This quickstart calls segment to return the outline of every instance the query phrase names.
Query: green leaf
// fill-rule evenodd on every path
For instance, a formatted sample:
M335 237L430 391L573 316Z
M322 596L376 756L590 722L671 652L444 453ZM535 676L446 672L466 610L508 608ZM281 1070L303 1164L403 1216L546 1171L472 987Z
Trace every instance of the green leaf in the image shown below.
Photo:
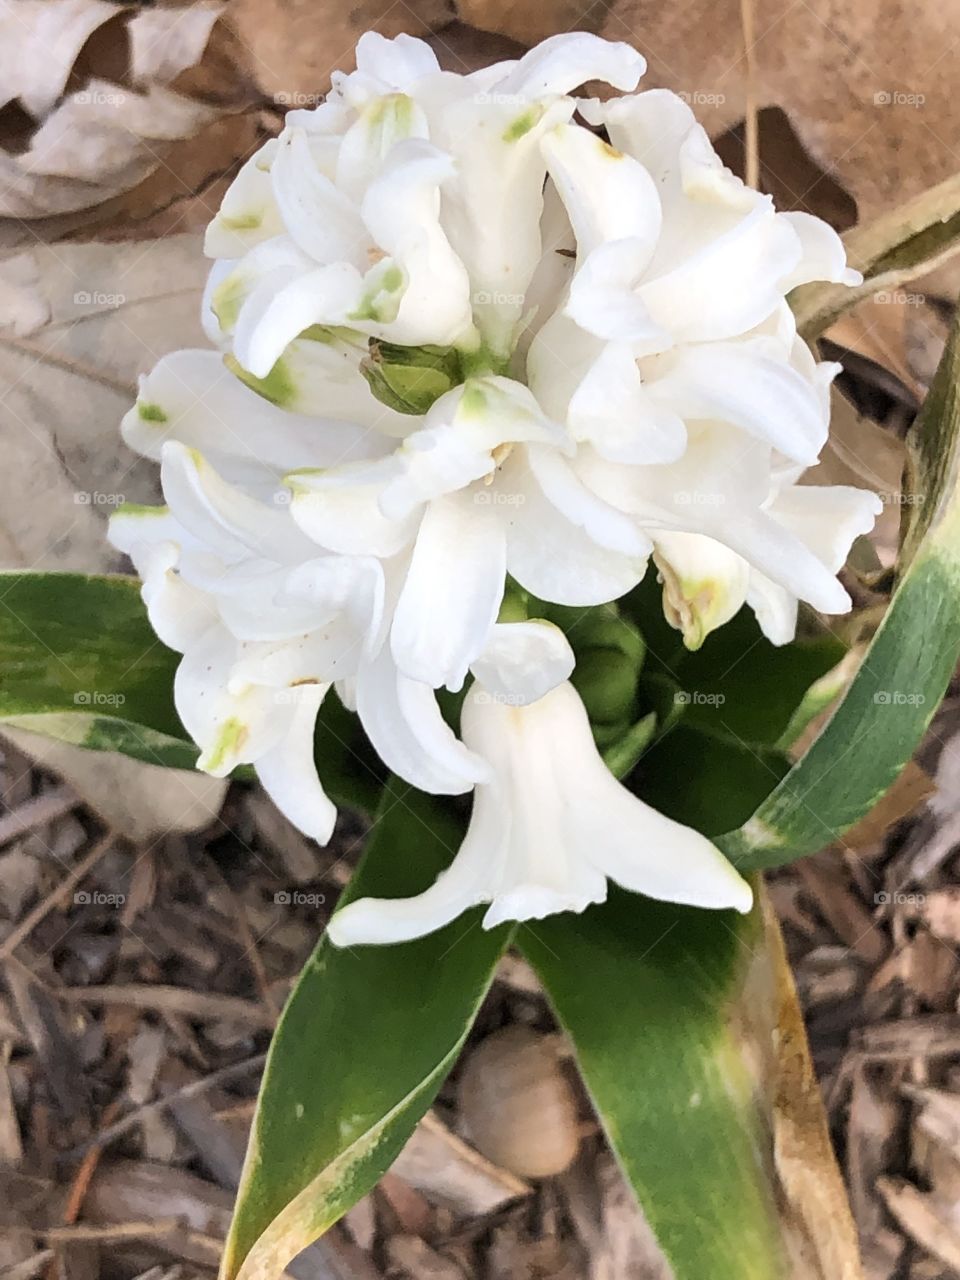
M955 326L933 385L909 439L911 483L906 508L913 514L901 555L899 582L885 615L843 699L818 738L751 818L717 843L739 867L748 869L782 864L821 848L851 827L873 807L912 756L941 699L960 656L960 339Z
M0 572L0 722L93 750L114 751L154 764L191 770L200 754L180 723L173 703L173 679L180 656L159 642L147 618L138 580L129 576L58 573ZM325 699L318 718L315 750L324 786L335 803L374 813L383 787L383 769L356 719L331 691ZM252 771L242 767L236 777L252 777Z
M694 827L712 837L747 819L770 793L789 769L789 761L781 752L767 747L747 745L682 722L664 735L642 758L638 767L635 790L648 803L668 816Z
M480 929L478 908L430 936L407 944L338 950L322 938L285 1008L271 1046L221 1273L223 1280L273 1280L295 1256L365 1194L385 1172L429 1106L458 1054L512 931ZM345 896L405 896L422 891L449 862L462 837L463 825L451 805L394 782L386 789L370 846Z
M754 1098L755 1084L747 1056L739 1052L731 1016L759 931L758 911L749 918L663 904L612 888L608 902L576 916L557 917L519 929L516 941L541 977L559 1021L572 1038L581 1071L613 1147L678 1280L781 1280L786 1273L765 1149L765 1136Z
M9 572L0 574L0 718L3 722L97 750L117 750L149 762L191 768L198 753L181 726L173 704L173 677L179 658L157 639L147 619L135 578L55 573Z
M784 646L774 646L763 636L750 610L744 609L725 626L710 636L698 652L684 654L678 665L678 678L689 700L685 706L684 724L696 724L715 733L725 734L745 744L772 745L779 741L810 687L838 665L847 651L844 645L828 632Z
M662 720L668 709L668 689L675 705L674 721L681 712L683 723L696 725L716 734L726 735L742 743L772 746L779 742L810 687L833 669L848 652L843 642L810 620L816 631L787 646L774 646L763 634L751 610L745 607L730 621L709 636L696 652L685 650L679 633L664 620L660 589L654 572L648 572L641 584L622 602L623 609L640 627L647 641L647 661L641 684L646 681L653 704ZM662 684L649 683L658 676Z
M814 283L795 289L789 299L800 332L809 341L819 336L839 316L865 298L887 291L893 291L942 265L960 251L960 175L955 175L867 224L855 227L844 235L849 264L863 274L864 282L853 289L840 284Z

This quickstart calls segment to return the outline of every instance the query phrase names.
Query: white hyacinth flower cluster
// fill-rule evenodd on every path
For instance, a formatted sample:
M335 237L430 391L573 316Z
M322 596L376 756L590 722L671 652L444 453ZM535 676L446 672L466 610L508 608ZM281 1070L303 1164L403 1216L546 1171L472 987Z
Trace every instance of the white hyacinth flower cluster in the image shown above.
M202 750L199 767L219 776L250 763L279 807L308 835L326 842L336 817L313 762L314 723L322 700L334 686L389 769L428 793L475 793L473 817L460 855L426 895L402 902L357 901L333 917L334 942L395 941L432 931L475 903L491 903L484 924L581 909L605 898L607 879L668 901L747 910L751 890L707 839L649 809L612 778L596 751L583 705L569 681L575 657L561 629L515 613L511 582L537 600L584 607L614 601L639 583L652 560L663 582L665 612L692 648L747 603L774 644L793 638L799 600L832 615L851 603L836 577L855 536L871 528L879 502L868 492L797 482L826 443L833 365L819 363L796 332L786 293L808 280L852 281L838 236L813 216L784 213L725 169L685 102L667 91L634 92L645 65L633 48L580 33L551 38L520 59L463 76L442 71L426 43L368 34L358 43L356 72L338 75L323 105L287 114L284 131L243 166L206 234L211 270L203 318L217 350L179 351L159 361L122 426L128 444L160 462L166 508L121 510L110 536L135 562L156 633L182 655L174 695L183 722ZM435 694L470 681L459 738L442 717ZM570 96L585 81L603 81L625 95L603 102Z

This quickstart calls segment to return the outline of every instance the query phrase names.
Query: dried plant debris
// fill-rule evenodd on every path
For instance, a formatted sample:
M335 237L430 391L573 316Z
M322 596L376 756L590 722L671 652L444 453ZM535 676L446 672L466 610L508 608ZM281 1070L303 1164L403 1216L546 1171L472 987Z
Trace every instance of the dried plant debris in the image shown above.
M238 66L234 38L221 21L224 5L203 2L153 7L93 0L3 0L0 12L0 249L6 252L109 221L144 220L173 203L181 218L189 215L191 199L247 155L261 138L255 118L242 114L239 125L228 123L255 99ZM22 332L32 323L43 323L32 295L11 265L0 263L0 324L13 322ZM124 194L143 187L137 199L124 203Z

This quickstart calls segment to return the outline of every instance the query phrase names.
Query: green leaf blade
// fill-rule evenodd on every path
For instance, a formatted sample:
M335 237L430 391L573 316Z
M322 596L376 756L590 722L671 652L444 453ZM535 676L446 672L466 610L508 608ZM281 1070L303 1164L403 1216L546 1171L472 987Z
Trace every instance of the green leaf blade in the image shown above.
M611 1143L678 1280L781 1280L786 1271L769 1172L766 1140L754 1098L755 1083L737 1046L727 1017L758 932L758 912L748 918L662 904L612 888L609 901L582 914L520 928L518 944L543 981L557 1018L573 1040L580 1068Z
M287 1004L272 1043L236 1209L221 1272L223 1280L277 1277L290 1259L326 1229L382 1176L428 1107L459 1052L512 931L480 929L479 910L468 913L439 932L407 944L337 949L322 939ZM406 896L423 890L448 863L462 836L462 824L446 804L393 782L386 790L373 839L346 895Z

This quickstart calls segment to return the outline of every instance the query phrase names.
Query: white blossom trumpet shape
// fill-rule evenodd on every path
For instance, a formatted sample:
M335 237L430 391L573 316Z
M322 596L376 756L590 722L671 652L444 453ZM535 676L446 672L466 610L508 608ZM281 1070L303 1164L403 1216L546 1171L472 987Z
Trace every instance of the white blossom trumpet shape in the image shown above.
M489 904L482 923L487 929L508 921L530 920L565 911L578 911L606 899L608 878L626 888L660 900L704 907L748 911L752 903L752 889L707 838L651 809L615 780L597 752L584 706L571 684L563 683L529 707L513 707L476 684L466 697L461 728L468 746L491 765L491 778L475 788L473 812L466 836L450 867L424 893L409 899L359 899L333 914L327 934L336 946L404 941L433 932L477 904Z

